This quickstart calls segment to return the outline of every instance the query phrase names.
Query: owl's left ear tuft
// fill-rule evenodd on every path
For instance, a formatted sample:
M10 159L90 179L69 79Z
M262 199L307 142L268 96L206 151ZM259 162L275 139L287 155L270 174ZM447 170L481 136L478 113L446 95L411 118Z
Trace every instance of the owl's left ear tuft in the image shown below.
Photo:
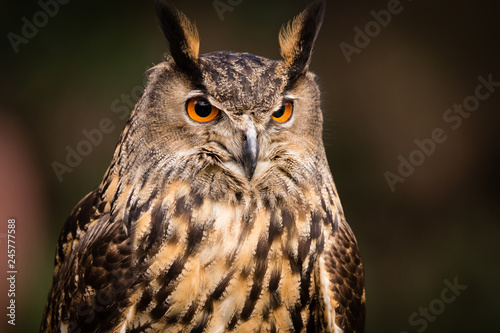
M181 12L164 0L155 0L156 11L158 16L163 33L168 41L170 53L176 64L179 69L190 76L199 71L198 63L199 53L199 44L200 44L198 32L196 26Z
M312 3L301 13L294 19L282 28L280 32L279 39L281 54L288 70L289 84L291 84L308 70L314 44L324 19L326 4L326 0L320 0Z

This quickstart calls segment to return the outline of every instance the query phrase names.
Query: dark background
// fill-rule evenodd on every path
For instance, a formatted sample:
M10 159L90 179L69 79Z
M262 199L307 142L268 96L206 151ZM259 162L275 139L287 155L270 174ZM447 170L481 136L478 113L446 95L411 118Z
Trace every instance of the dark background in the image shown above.
M328 1L326 19L317 41L311 67L320 78L325 116L325 146L348 220L356 234L365 261L367 294L367 332L498 332L499 230L499 164L500 87L454 131L443 119L444 112L474 93L480 76L500 82L500 7L496 1L459 1L403 0L402 9L348 64L339 46L342 41L354 45L355 27L364 28L373 18L369 11L387 9L387 1L339 1ZM51 283L54 252L58 234L67 216L78 201L99 183L109 163L124 121L112 106L126 106L123 98L141 88L145 69L161 61L166 48L150 1L90 1L74 0L60 7L58 13L15 53L7 37L9 31L20 35L24 16L30 21L41 8L36 2L2 0L0 14L0 271L0 331L5 332L26 332L38 330L46 297ZM220 50L245 51L275 59L279 58L278 33L280 26L305 8L307 1L285 1L243 0L220 19L211 1L187 1L171 1L196 22L200 32L202 53ZM442 128L447 138L392 192L384 176L385 172L397 173L400 154L406 159L417 147L414 141L428 139L435 128ZM7 218L16 217L17 235L16 327L6 325L7 289L5 283ZM114 127L70 173L64 173L60 183L53 169L54 161L65 164L67 145L75 150L85 137L82 131L96 129L103 118L110 119ZM453 282L467 286L451 304L439 303L446 281ZM431 305L437 315L413 325L408 321L412 314Z

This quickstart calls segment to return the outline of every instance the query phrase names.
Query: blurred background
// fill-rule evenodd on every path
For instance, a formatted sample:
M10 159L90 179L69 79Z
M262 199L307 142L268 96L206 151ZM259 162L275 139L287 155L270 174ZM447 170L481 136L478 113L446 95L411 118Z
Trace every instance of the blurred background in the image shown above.
M500 214L499 196L500 140L500 87L479 88L482 94L490 94L476 106L474 96L481 80L500 82L500 4L494 1L408 1L390 1L391 19L379 13L383 26L372 15L388 8L388 1L338 1L328 1L326 19L317 41L311 67L321 80L325 118L325 146L347 217L357 237L365 263L367 292L367 332L498 332L498 301ZM58 234L67 216L78 201L101 181L123 125L144 83L142 72L160 61L167 47L159 29L151 1L72 1L43 9L39 1L3 1L0 13L0 199L0 332L37 332L52 277L53 260ZM221 0L199 1L171 1L197 23L200 32L202 53L220 50L244 51L279 59L278 34L281 25L304 9L308 1ZM16 218L16 327L6 324L7 219ZM427 141L438 127L444 135L429 156L419 153L415 140ZM451 303L442 299L446 281L465 286ZM85 134L101 127L107 121L109 130L89 146ZM475 111L459 116L446 110L465 102ZM405 172L400 160L410 160L417 165ZM79 151L87 156L75 157L71 151ZM392 186L386 179L391 172Z

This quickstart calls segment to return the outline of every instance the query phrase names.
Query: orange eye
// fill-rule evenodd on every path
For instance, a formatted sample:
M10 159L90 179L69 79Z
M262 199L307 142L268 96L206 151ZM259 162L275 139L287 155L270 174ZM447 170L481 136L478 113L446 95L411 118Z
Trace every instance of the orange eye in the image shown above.
M276 111L272 114L272 118L276 121L282 123L288 121L291 117L293 110L293 104L291 101L287 101L283 103L283 104L280 108L280 109Z
M218 115L220 111L215 107L210 104L207 100L200 98L193 98L188 101L186 106L187 112L190 118L198 122L207 122L213 119Z

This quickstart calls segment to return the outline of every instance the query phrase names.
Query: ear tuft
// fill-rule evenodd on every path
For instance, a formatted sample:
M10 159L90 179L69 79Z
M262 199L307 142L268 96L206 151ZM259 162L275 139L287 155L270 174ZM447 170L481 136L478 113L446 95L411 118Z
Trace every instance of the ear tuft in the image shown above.
M196 26L181 12L163 0L156 0L155 3L156 10L163 33L168 42L171 55L179 69L187 74L191 75L198 71L199 45L200 44L198 32Z
M323 21L325 13L326 1L320 0L312 3L300 14L281 29L279 39L281 54L288 69L290 84L307 71L312 53L313 47Z

